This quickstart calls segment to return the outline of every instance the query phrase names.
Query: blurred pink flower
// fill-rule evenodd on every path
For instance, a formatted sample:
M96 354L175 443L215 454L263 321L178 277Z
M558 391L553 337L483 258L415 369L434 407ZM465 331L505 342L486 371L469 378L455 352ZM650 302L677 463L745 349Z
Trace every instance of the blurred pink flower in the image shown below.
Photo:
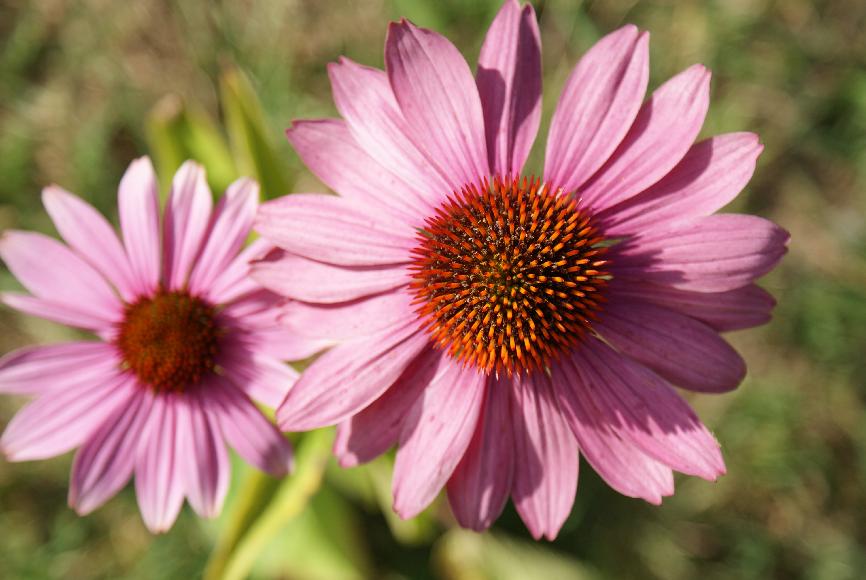
M208 518L219 513L227 490L230 468L225 441L255 467L276 475L285 474L291 465L291 445L261 413L251 398L275 407L298 375L281 361L307 357L322 346L319 342L297 338L275 322L275 306L284 300L250 280L248 262L270 248L262 240L241 251L254 221L259 186L244 178L232 184L215 210L202 167L188 161L176 174L161 225L156 178L149 158L133 161L121 182L118 197L123 244L103 216L81 199L55 186L43 190L43 203L67 245L36 232L6 231L0 241L0 257L30 294L5 293L2 301L20 311L95 333L100 339L24 348L0 358L0 391L37 397L10 421L0 441L3 453L12 461L43 459L78 448L72 469L69 502L81 515L93 511L123 487L134 471L137 496L144 522L151 531L164 532L174 523L185 495L196 512Z
M391 24L385 46L386 73L343 59L329 69L336 106L343 118L295 122L287 136L309 168L341 197L297 194L261 206L257 223L260 233L280 248L255 265L253 274L264 286L303 303L282 318L297 333L340 341L307 369L278 410L278 424L290 432L339 423L335 452L344 466L356 465L398 445L393 483L394 509L402 518L417 515L446 485L452 510L461 525L482 531L498 517L509 495L533 536L554 539L570 512L576 492L579 452L619 493L657 503L674 492L672 469L713 481L726 470L717 442L671 385L714 394L736 388L746 373L744 361L718 333L765 323L775 301L752 282L772 269L786 251L787 233L766 219L743 215L710 215L730 202L749 181L762 147L753 133L725 134L694 144L709 106L709 71L694 65L662 85L643 103L648 80L648 34L628 25L601 39L580 61L566 83L551 121L542 180L520 176L541 122L540 36L532 7L507 0L487 33L475 78L458 50L440 34L403 22Z

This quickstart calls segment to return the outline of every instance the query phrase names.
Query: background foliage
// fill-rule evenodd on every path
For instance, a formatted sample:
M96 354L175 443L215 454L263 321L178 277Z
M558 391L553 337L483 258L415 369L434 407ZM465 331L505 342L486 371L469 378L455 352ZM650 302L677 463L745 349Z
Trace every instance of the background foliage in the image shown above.
M677 494L658 508L614 494L584 464L574 511L556 543L533 544L510 506L490 535L476 535L455 528L446 504L439 502L418 519L402 523L389 513L389 457L357 470L337 470L328 456L331 432L315 432L299 441L297 475L279 483L236 463L230 501L218 522L201 522L186 508L170 534L152 538L141 525L131 488L87 518L78 518L65 504L70 457L27 464L0 463L0 578L188 578L202 575L271 578L740 578L858 578L866 568L866 152L866 6L860 0L803 1L654 2L549 0L537 2L544 45L545 126L566 76L583 51L601 35L628 21L652 32L652 87L695 61L714 70L712 106L704 134L753 129L767 146L753 182L732 208L771 217L792 232L791 250L780 268L764 282L780 301L773 324L730 336L749 362L750 375L735 394L695 397L692 402L723 445L730 473L715 484L680 477ZM53 181L84 196L114 217L116 184L131 158L153 154L164 184L186 156L203 161L217 190L239 173L258 177L268 195L322 190L280 135L294 117L334 115L324 64L342 55L379 67L387 21L403 16L446 33L473 62L499 0L372 0L361 2L281 0L112 2L108 0L40 0L0 4L0 226L54 232L39 203L39 189ZM69 338L67 329L0 310L0 353L24 344ZM0 399L0 427L23 401ZM15 288L15 282L2 270L0 288ZM540 146L529 164L541 168Z

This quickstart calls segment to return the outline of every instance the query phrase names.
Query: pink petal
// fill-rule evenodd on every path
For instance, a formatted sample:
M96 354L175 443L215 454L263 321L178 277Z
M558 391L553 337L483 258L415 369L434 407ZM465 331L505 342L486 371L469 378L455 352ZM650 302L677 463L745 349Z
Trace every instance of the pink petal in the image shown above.
M139 507L146 527L153 533L161 533L170 529L177 517L183 502L184 490L183 463L192 459L181 455L178 443L178 402L172 394L155 396L137 453L135 472L135 486Z
M211 392L188 395L176 401L177 418L176 423L177 450L179 462L179 469L190 505L200 517L210 518L215 517L221 510L228 488L230 472L229 458L217 422L209 417L202 408L201 397L208 398Z
M547 376L542 373L536 373L528 377L520 377L513 381L511 410L514 433L515 459L512 495L516 509L534 538L539 539L543 536L550 540L555 538L571 511L577 489L579 456L578 444L559 408L554 391Z
M260 207L257 218L257 231L276 245L293 253L332 264L356 266L405 263L411 259L410 252L418 243L415 231L410 223L392 220L380 214L376 216L374 208L367 208L335 196L312 194L293 194L264 204Z
M4 304L21 312L64 325L93 331L100 334L112 332L115 323L81 310L78 306L41 299L26 294L8 293L0 293L0 299Z
M678 471L713 481L725 472L724 462L717 442L691 409L667 383L645 367L618 353L599 340L591 337L574 354L574 364L578 366L585 380L584 387L577 395L592 400L592 405L601 412L601 418L623 439L629 441L650 457Z
M218 363L223 370L227 378L240 387L244 393L256 400L262 402L270 407L275 408L284 400L288 391L297 380L299 374L294 369L266 354L242 348L230 347L224 349Z
M338 426L336 439L334 445L334 454L338 457L341 467L352 467L371 460L383 453L397 442L405 418L426 387L430 384L439 368L449 362L440 352L429 345L414 359L395 382L378 398L365 408Z
M627 25L599 40L581 59L567 81L552 118L547 142L544 174L546 181L567 191L574 191L586 182L608 159L622 140L635 118L646 91L649 74L648 32L642 34L632 25Z
M428 343L428 337L423 331L419 331L415 322L411 322L359 340L346 342L331 349L321 356L307 368L277 411L278 424L285 431L299 431L337 424L365 407L384 393L397 379Z
M681 160L692 145L702 126L709 104L710 72L702 65L695 65L668 81L656 90L651 98L641 108L631 128L618 148L589 184L581 188L579 194L588 206L600 210L612 206L641 192L661 179Z
M206 295L208 290L225 270L230 266L242 247L252 228L258 202L259 188L257 183L247 178L241 178L230 185L215 211L213 221L204 246L190 274L189 287L192 292Z
M201 249L210 221L213 202L212 194L206 181L203 167L191 161L186 161L175 174L165 211L164 238L165 262L165 275L169 289L178 289L184 287L193 264Z
M315 261L285 252L274 252L253 265L252 275L261 285L278 294L302 301L317 303L339 303L370 296L406 285L410 278L407 270L403 266L391 267L369 266L337 266Z
M709 215L722 208L736 197L749 181L754 171L757 159L763 149L756 135L749 133L732 133L707 139L692 146L683 159L665 177L645 191L601 212L599 216L606 234L615 237L663 228L687 222L695 218Z
M223 435L230 446L246 461L257 468L277 477L283 476L292 469L292 451L288 440L264 416L249 399L237 387L222 381L214 381L203 395L204 405L212 421L218 422Z
M132 162L120 182L118 198L119 214L124 243L136 284L136 294L141 295L153 293L159 283L161 258L158 189L155 173L149 157L142 157Z
M667 467L645 455L632 443L621 438L594 405L593 399L585 395L588 387L569 360L562 359L553 368L552 381L563 414L577 439L583 455L596 471L613 489L626 496L640 498L654 504L660 504L663 497L674 494L673 472Z
M258 291L261 287L250 275L252 261L260 259L273 249L273 245L266 240L259 238L246 247L232 260L228 266L221 270L206 291L206 296L216 304L226 304L234 301L245 294Z
M135 392L134 381L126 375L114 374L95 379L88 377L88 383L70 385L59 391L47 393L29 404L17 413L9 423L0 441L0 447L10 461L20 461L42 459L57 456L77 447L89 437L116 408L127 403Z
M728 391L737 387L747 373L745 363L735 350L711 328L692 318L667 309L640 302L619 303L607 310L595 325L595 329L609 342L623 353L646 365L676 385L696 391L715 393Z
M745 286L772 270L786 252L786 244L790 236L786 231L768 220L754 216L733 214L718 214L703 218L663 231L632 239L616 247L612 255L614 277L621 276L641 279L682 289L703 292L722 292Z
M475 431L485 396L485 375L449 360L415 403L407 415L400 435L393 476L392 486L394 511L403 519L414 517L430 504L451 476L469 444Z
M93 328L100 324L103 329L119 320L122 314L122 304L104 278L81 258L63 244L40 233L7 230L0 241L0 255L8 268L24 287L35 296L57 306L64 307L93 319Z
M511 491L514 466L514 449L509 392L511 388L510 381L488 378L486 399L474 435L461 460L447 484L449 502L454 515L461 526L480 532L489 528L502 511Z
M442 174L450 176L452 189L456 190L467 184L476 182L489 174L481 101L470 70L459 51L444 37L432 31L416 27L407 21L389 24L385 50L386 69L394 94L406 120L410 138L420 150L425 153L429 163L439 168Z
M68 503L80 515L88 514L103 504L120 490L129 480L132 474L142 430L146 422L152 401L152 395L141 389L137 389L127 404L118 407L84 443L76 454L71 474Z
M43 190L42 197L43 203L60 235L77 254L82 257L96 270L114 285L125 300L132 300L135 296L135 281L127 255L112 226L96 209L80 198L56 186L52 186Z
M51 345L25 347L9 353L0 358L0 392L18 394L43 394L87 383L99 377L109 376L120 364L114 347L101 342L71 342Z
M476 80L483 110L489 163L493 172L500 175L517 174L521 171L534 141L541 118L541 47L540 36L533 7L528 4L521 9L517 0L506 0L488 31L479 56Z

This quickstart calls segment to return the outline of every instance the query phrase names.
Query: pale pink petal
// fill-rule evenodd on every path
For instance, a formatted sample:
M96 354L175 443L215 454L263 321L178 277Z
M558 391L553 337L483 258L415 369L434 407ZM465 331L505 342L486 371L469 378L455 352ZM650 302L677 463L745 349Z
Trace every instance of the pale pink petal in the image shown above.
M80 515L86 515L99 507L118 492L130 479L135 463L137 451L143 428L146 423L153 397L143 389L137 389L131 399L125 405L119 406L84 443L76 454L71 473L68 503Z
M534 141L541 118L541 47L540 36L533 7L528 4L521 9L518 0L506 0L488 31L479 56L476 81L483 109L489 165L493 172L500 175L517 174L521 171Z
M585 380L584 389L575 395L592 399L594 407L601 412L601 416L620 437L631 442L650 457L678 471L713 481L726 471L717 441L700 421L694 412L666 382L643 366L616 352L598 339L589 337L573 355L574 364L578 365Z
M30 403L17 413L9 423L0 440L0 448L10 461L43 459L59 455L77 447L89 437L116 408L127 403L135 392L136 387L133 380L127 375L119 375L115 372L113 376L109 375L98 378L87 377L87 383L71 384L62 390L47 393Z
M615 237L661 228L667 229L671 226L686 222L694 218L710 215L723 207L735 198L750 180L755 168L757 159L763 149L756 135L751 133L731 133L710 138L695 144L677 165L665 177L645 191L601 212L598 217L606 234Z
M515 455L512 435L513 427L511 418L510 397L511 381L507 379L498 380L490 376L487 381L487 394L475 432L469 445L447 484L449 503L454 514L461 526L478 531L487 530L498 517L504 507L512 488L512 479Z
M121 318L123 310L122 304L104 278L81 258L66 246L54 239L39 233L7 230L0 240L0 256L12 273L25 288L35 296L58 306L64 306L75 312L89 316L109 326Z
M259 469L278 477L290 472L292 465L292 451L289 442L240 390L225 382L216 380L207 385L208 390L204 394L203 403L212 421L218 422L222 433L229 445L246 461Z
M212 392L191 394L177 400L176 434L179 471L182 478L189 503L198 515L207 518L215 517L221 510L228 488L230 472L229 458L218 426L218 422L208 416L203 408L201 398L212 397Z
M346 342L327 351L308 367L289 393L286 399L277 411L278 424L285 431L301 431L339 423L368 405L384 393L397 379L428 343L428 336L412 322L363 339Z
M182 165L173 178L171 190L166 204L164 228L165 277L168 288L173 290L183 288L195 260L201 250L210 221L213 202L212 194L206 180L203 166L188 160Z
M677 227L635 238L616 247L612 255L612 269L615 277L637 278L682 289L703 292L722 292L745 286L772 270L785 253L789 234L771 221L756 216L733 214L719 214L697 219Z
M460 53L447 39L435 32L417 27L404 20L399 23L390 23L386 41L385 58L387 72L394 94L406 120L410 139L426 156L429 163L439 168L441 173L450 177L452 189L457 190L470 183L475 183L489 174L484 128L484 122L480 99L471 71Z
M711 328L694 319L676 312L647 303L633 302L621 302L609 308L595 325L597 332L620 351L649 367L678 386L697 391L715 393L728 391L737 387L746 374L745 362L734 349Z
M189 289L194 293L207 295L209 289L223 272L232 264L250 232L255 217L259 193L258 183L246 178L241 178L230 185L215 211L212 224L208 232L205 244L194 266L189 279Z
M627 25L609 34L597 42L581 59L567 81L552 118L547 142L544 175L547 182L568 191L574 191L586 182L608 159L623 139L636 116L646 93L649 71L648 33L641 34L634 25Z
M113 285L127 302L135 297L135 281L127 255L113 228L102 214L82 199L56 186L43 189L42 196L43 203L58 232L70 247Z
M447 361L407 414L401 431L392 480L393 509L402 519L411 518L418 514L432 502L451 476L469 444L475 431L485 396L486 376L470 368L463 368L455 361Z
M278 246L293 253L332 264L354 266L406 263L411 259L410 252L418 243L414 228L407 222L390 219L374 210L331 195L311 194L294 194L263 204L259 209L256 228L258 233Z
M512 490L512 497L517 510L535 540L545 537L551 541L555 538L571 511L576 493L578 479L579 451L577 441L564 418L558 404L556 395L548 377L542 373L536 373L527 377L516 378L513 382L511 412L512 416L515 460Z
M119 368L120 364L115 348L102 342L74 342L42 346L25 347L9 353L0 358L0 392L18 394L43 394L77 385L84 385L101 377L110 376L112 371Z
M228 266L221 270L206 291L206 296L216 304L225 304L236 300L243 295L260 290L261 287L250 275L252 261L260 259L273 249L273 244L259 237L237 255Z
M184 492L184 481L181 462L189 459L181 456L178 444L178 402L173 395L157 395L154 399L138 448L135 469L135 486L137 499L144 523L152 533L162 533L170 529L177 517L183 502Z
M595 406L592 398L585 396L586 390L590 388L580 375L569 359L563 359L553 367L552 382L560 403L560 409L577 439L582 454L606 483L621 494L631 497L641 498L653 504L660 504L663 497L672 495L674 491L673 475L671 469L648 457L630 442L621 439L604 418L603 414Z
M404 266L338 266L327 264L285 252L274 252L253 264L252 275L262 286L278 294L302 301L316 303L340 303L377 294L403 286L410 280L410 275Z
M352 467L371 460L383 453L397 442L405 418L412 407L433 379L440 366L450 364L440 351L429 346L416 357L387 391L365 408L339 425L333 451L342 467Z
M118 204L119 214L124 243L136 284L135 290L138 295L151 294L160 282L161 262L158 186L152 163L148 157L142 157L132 162L123 177L119 185Z
M269 355L242 347L240 348L224 348L217 362L223 370L226 376L245 393L252 398L269 406L275 408L282 402L288 391L297 380L299 374L294 369Z
M7 292L0 294L0 301L10 307L27 314L65 325L93 331L101 335L112 332L115 322L82 310L77 306L42 299L25 294Z

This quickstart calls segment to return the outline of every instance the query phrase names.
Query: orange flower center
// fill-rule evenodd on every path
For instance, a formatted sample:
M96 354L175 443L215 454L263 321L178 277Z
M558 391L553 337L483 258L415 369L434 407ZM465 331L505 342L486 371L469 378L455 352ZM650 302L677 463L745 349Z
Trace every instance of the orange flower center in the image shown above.
M161 290L151 297L142 298L126 307L125 316L119 328L116 344L122 354L125 367L136 375L140 381L158 392L182 392L194 385L214 369L221 331L215 320L215 308L206 302L181 291L166 292Z
M580 341L601 309L609 275L604 269L605 240L594 225L591 216L580 209L572 197L537 180L518 177L468 185L442 205L419 233L419 244L413 249L412 284L417 310L436 344L455 358L487 372L519 373L547 367L549 362Z

